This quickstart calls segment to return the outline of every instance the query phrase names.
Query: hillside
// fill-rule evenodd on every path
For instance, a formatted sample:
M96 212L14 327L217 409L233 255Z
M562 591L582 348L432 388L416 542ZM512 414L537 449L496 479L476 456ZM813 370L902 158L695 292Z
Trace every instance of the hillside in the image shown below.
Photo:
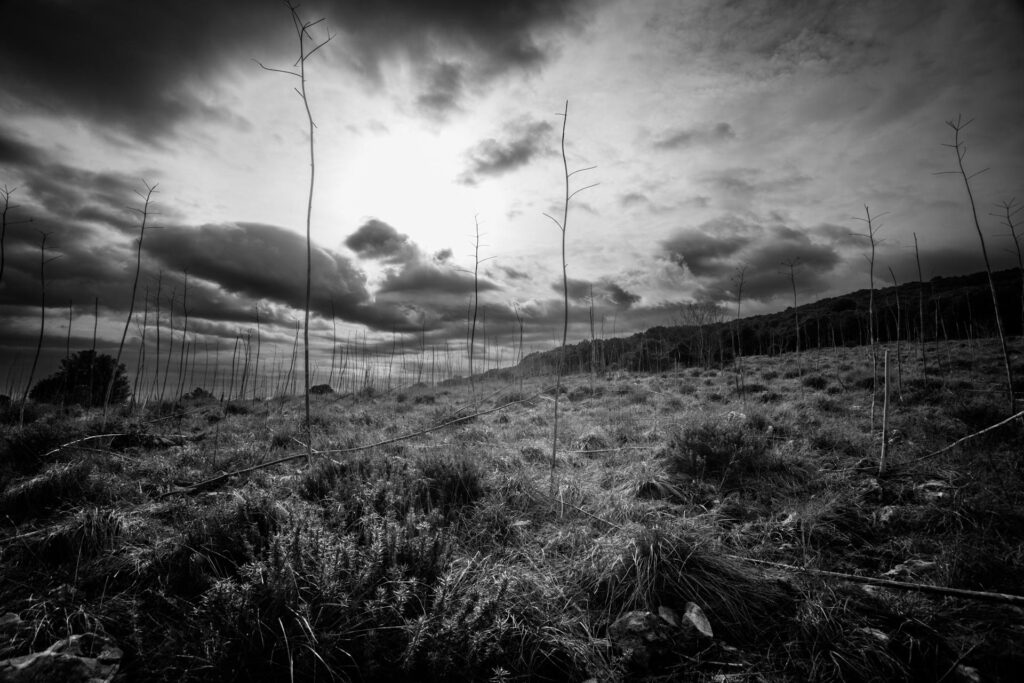
M585 340L566 347L566 372L577 372L605 369L650 372L690 366L718 366L732 359L738 342L741 355L775 355L797 349L793 307L776 313L745 317L735 322L728 309L720 309L708 325L658 326L628 337L594 340ZM986 273L980 272L958 277L936 277L923 286L916 282L875 289L875 303L878 341L884 342L922 339L922 311L924 341L968 339L996 336L996 325ZM864 289L798 306L800 349L850 347L868 344L869 289ZM1021 335L1022 307L1022 286L1020 269L1009 269L993 273L1006 332L1010 336ZM523 359L521 367L528 372L550 372L558 362L558 350L533 353Z

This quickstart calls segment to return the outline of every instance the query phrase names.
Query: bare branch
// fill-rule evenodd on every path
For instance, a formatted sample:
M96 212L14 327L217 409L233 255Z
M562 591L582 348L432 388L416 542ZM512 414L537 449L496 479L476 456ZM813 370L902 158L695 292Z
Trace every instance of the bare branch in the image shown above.
M263 64L259 61L252 57L252 61L258 64L261 68L267 71L283 73L289 75L301 78L300 74L292 71L276 68L268 67Z

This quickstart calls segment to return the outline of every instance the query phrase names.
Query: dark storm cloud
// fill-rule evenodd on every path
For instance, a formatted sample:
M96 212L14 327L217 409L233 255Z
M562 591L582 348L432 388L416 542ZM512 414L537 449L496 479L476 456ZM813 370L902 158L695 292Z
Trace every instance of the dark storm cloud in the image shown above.
M696 277L718 276L732 270L737 262L736 255L751 242L750 227L735 217L726 217L706 222L699 229L679 231L660 244L670 260L686 268Z
M626 290L614 282L604 282L604 288L611 301L616 307L623 308L629 308L640 301L640 296Z
M427 263L412 263L397 271L389 272L379 289L379 293L418 293L428 298L435 294L455 294L459 295L470 294L474 291L474 280L472 275L448 269L443 269ZM479 279L478 286L480 292L498 289L497 285L485 279Z
M656 136L650 145L655 149L668 150L682 149L698 145L708 145L730 140L736 137L735 131L729 123L721 122L711 126L688 128L676 128L667 130Z
M798 288L805 293L826 290L830 284L829 276L840 262L840 256L832 244L812 241L808 234L814 231L798 230L779 223L773 217L766 222L750 221L736 216L728 215L705 222L695 229L682 230L660 244L669 259L688 270L696 278L701 298L723 299L734 289L733 278L740 265L746 265L744 296L756 300L767 301L790 290L789 273L782 263L797 260Z
M8 11L0 33L0 75L8 95L25 106L54 114L84 117L113 128L126 130L141 139L153 139L169 132L177 122L190 117L234 119L236 115L210 106L193 93L192 88L222 74L226 64L245 64L250 57L281 54L274 46L278 36L288 39L287 12L275 3L256 3L234 0L211 3L198 1L126 3L115 0L70 3L51 0L19 3Z
M400 233L392 226L375 218L369 220L345 239L344 244L361 258L381 260L386 263L406 263L419 257L419 249L410 239L407 235Z
M226 293L243 297L252 301L265 300L302 310L305 304L305 266L306 242L303 236L276 226L251 223L237 223L164 230L146 238L145 254L171 271L189 270L189 277L210 282ZM371 307L365 275L344 257L314 245L312 269L312 309L321 316L328 317L333 313L340 319L361 323L379 329L388 329L405 321L394 312Z
M440 263L444 263L452 259L453 255L453 250L450 248L447 248L440 250L433 255L434 260Z
M0 164L20 166L26 166L38 163L46 157L45 152L39 148L15 138L10 132L0 128Z
M333 2L328 15L346 36L352 59L358 68L371 77L378 77L381 60L394 55L406 56L412 64L422 63L438 44L460 51L474 62L483 77L498 75L515 69L528 70L537 68L547 60L550 50L538 34L548 29L578 26L587 15L586 9L596 3L589 0L572 0L565 2L552 2L548 0L523 0L501 3L482 3L471 0L447 0L443 2L424 2L420 0L376 0L372 2Z
M527 164L536 157L550 153L550 137L554 128L550 123L523 119L505 124L502 139L491 138L481 141L466 153L469 167L458 178L459 182L469 185L475 185L484 178L503 175Z
M577 304L585 304L589 307L592 297L595 309L610 303L615 309L627 309L639 302L641 297L626 290L607 277L595 282L584 280L569 278L567 284L567 289L570 300ZM559 294L564 294L563 283L559 280L551 284L551 290Z
M289 66L293 60L295 34L283 3L242 0L150 2L34 0L8 8L0 33L0 78L12 105L85 118L155 143L183 120L199 118L239 122L239 115L215 104L197 93L232 70L259 69L250 60L254 58L270 66ZM438 3L411 0L345 1L322 0L301 6L303 20L325 19L324 28L341 35L323 55L324 59L343 59L372 82L379 82L381 64L396 57L408 61L428 85L419 103L437 113L453 107L462 91L462 76L452 80L452 69L433 70L436 52L454 53L473 66L473 80L482 83L513 70L534 70L546 62L552 49L544 34L550 30L578 26L588 14L585 10L592 0L565 2L534 0L496 4L454 0Z
M811 229L812 232L827 239L832 243L839 246L851 246L858 247L867 246L869 243L866 237L855 233L861 231L855 227L846 227L833 224L822 224Z

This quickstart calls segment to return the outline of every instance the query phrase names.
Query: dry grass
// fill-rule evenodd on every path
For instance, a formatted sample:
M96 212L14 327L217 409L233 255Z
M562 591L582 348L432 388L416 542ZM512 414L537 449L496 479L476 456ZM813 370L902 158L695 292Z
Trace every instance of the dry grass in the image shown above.
M545 380L478 382L482 404L473 404L466 384L312 397L313 447L331 452L418 434L362 451L321 455L310 471L298 460L232 479L214 490L160 499L171 487L300 452L302 406L299 400L220 403L199 397L118 426L130 439L85 442L44 457L53 447L91 433L87 416L49 416L26 430L4 433L0 601L24 621L0 643L0 658L38 650L71 633L106 634L126 650L126 675L153 680L580 680L688 679L743 676L748 680L935 680L957 665L976 666L988 680L1013 680L1024 642L1005 609L774 574L741 559L747 557L845 572L1024 594L1024 427L1011 425L932 460L920 457L1000 417L998 354L987 353L923 379L912 358L905 358L903 403L895 403L886 436L870 430L870 358L863 348L803 353L804 375L785 357L746 357L747 394L738 396L731 373L688 369L676 374L565 378L555 492L548 489L551 398ZM716 631L714 647L697 658L668 662L658 671L632 672L605 632L614 618L631 609L683 608L689 601L702 606ZM890 441L891 474L875 476L881 437ZM500 406L501 410L425 434L421 431L461 416Z

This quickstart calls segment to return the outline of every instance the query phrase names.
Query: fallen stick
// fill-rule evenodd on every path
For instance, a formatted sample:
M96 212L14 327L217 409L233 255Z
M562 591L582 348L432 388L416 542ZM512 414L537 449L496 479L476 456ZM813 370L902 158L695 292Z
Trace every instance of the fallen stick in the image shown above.
M733 555L726 555L726 557L752 563L784 569L789 571L833 578L858 583L902 590L912 590L941 595L993 602L997 602L1024 607L1024 596L1008 594L947 587L877 578L824 570L815 569Z
M319 455L346 453L361 451L409 439L430 433L473 418L495 412L516 404L532 400L536 395L517 400L487 410L457 418L426 429L373 443L349 448L314 451ZM191 485L187 487L169 491L160 495L161 499L177 494L188 494L213 488L231 477L248 473L306 457L307 453L301 453L258 464L250 467L223 474Z
M1021 411L995 424L994 424L979 431L961 438L943 448L903 464L909 464L919 462L936 456L948 451L969 440L975 438L993 430L1017 419L1024 417L1024 411Z

